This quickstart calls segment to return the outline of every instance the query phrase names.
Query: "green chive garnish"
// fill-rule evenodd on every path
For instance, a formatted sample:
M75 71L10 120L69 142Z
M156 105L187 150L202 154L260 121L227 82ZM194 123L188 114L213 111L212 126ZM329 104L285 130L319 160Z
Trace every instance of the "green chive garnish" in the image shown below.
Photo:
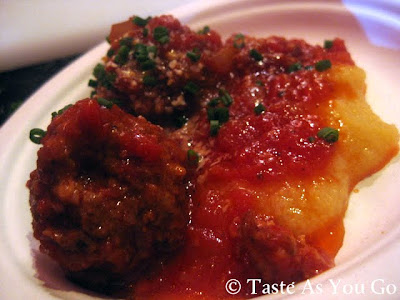
M148 28L143 28L143 37L147 37L148 35Z
M57 116L61 115L62 114L69 108L73 105L71 104L69 104L67 105L61 109L55 112L52 112L51 117L52 115L52 119Z
M36 144L41 144L41 142L42 138L46 135L46 131L43 130L39 128L34 128L30 130L29 137L32 142Z
M333 143L338 141L339 135L339 131L336 129L329 127L323 127L317 134L317 136L322 139L329 143Z
M155 68L156 64L154 60L150 60L150 59L140 64L142 70L150 70Z
M229 93L225 90L224 89L220 89L219 92L220 98L222 102L225 106L230 106L233 102L233 100Z
M263 56L255 49L251 49L249 53L252 58L257 61L261 61L263 58Z
M214 98L210 100L207 105L210 107L214 107L218 105L220 102L220 98Z
M157 51L157 47L154 45L150 45L146 47L148 53L154 53L154 55Z
M169 42L169 31L166 27L162 26L159 26L155 28L154 27L153 34L154 39L162 44L164 44Z
M102 78L106 73L104 65L103 65L99 63L100 64L97 64L93 70L93 75L98 79Z
M145 75L143 78L143 84L147 86L155 86L157 83L157 79L153 76L149 75Z
M88 86L91 87L96 88L98 84L98 81L91 79L90 79L88 83Z
M221 125L229 120L229 109L225 107L221 107L213 108L212 107L207 109L207 114L208 118L210 121L217 120Z
M221 124L226 123L229 119L229 109L225 107L217 107L219 108L215 108L215 112L214 113L216 118L219 122Z
M122 45L118 51L118 52L114 59L115 63L120 64L118 65L122 65L124 64L128 61L130 48L128 46L124 45Z
M240 49L244 47L245 46L244 39L246 37L242 34L240 33L235 35L234 40L233 46L238 49Z
M198 85L193 82L189 81L184 87L184 89L183 87L184 92L194 95L196 95L199 91L200 89Z
M298 71L302 69L302 66L300 62L297 62L289 66L287 71L289 72L287 73L290 73Z
M146 45L142 44L138 43L140 44L136 44L135 47L134 57L139 61L144 61L148 60L148 53Z
M113 83L116 77L116 74L114 73L110 73L106 72L104 65L103 65L99 63L99 64L96 65L93 71L93 73L94 77L98 80L98 84L102 85L103 86L108 89L110 89L113 85Z
M229 120L229 107L233 102L232 98L226 90L220 88L219 93L219 97L211 99L207 104L208 108L207 109L207 116L210 123L210 135L215 136L218 132L220 127Z
M332 65L330 60L322 60L318 61L315 65L315 69L320 72L324 71L330 68L331 68Z
M210 27L207 25L202 28L204 29L202 29L197 32L200 34L206 34L210 32Z
M104 98L98 98L97 101L100 105L105 107L109 109L110 108L111 108L113 104L114 103Z
M258 105L254 107L254 111L256 115L259 115L266 110L266 107L261 103L258 104Z
M120 38L119 45L122 46L128 46L126 47L130 48L132 47L132 43L133 39L130 37L126 37L121 39Z
M115 53L114 49L110 48L107 52L107 57L112 57Z
M149 17L146 19L140 18L142 17L135 16L132 21L133 21L133 23L141 27L142 27L146 26L148 22L151 18Z
M191 149L190 148L187 152L187 156L188 162L192 165L197 165L199 162L199 158L200 158L198 153L195 151Z
M220 125L218 120L211 120L210 123L210 134L211 136L215 136L217 135L220 128Z
M200 60L201 55L198 51L198 49L193 49L193 51L191 51L187 52L186 56L193 62L196 62Z
M325 40L324 43L324 47L325 49L329 49L332 48L333 44L333 41L331 40Z

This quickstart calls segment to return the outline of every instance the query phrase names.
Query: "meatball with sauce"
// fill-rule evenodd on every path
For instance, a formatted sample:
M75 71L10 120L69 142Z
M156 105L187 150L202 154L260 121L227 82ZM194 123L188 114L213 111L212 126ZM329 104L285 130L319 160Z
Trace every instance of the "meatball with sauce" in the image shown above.
M143 19L136 17L131 18L127 21L113 25L109 36L110 48L104 60L104 64L98 64L92 72L96 79L90 84L96 88L94 96L111 100L116 99L125 110L144 116L154 122L188 114L196 110L205 87L216 84L217 79L208 66L208 59L222 47L222 41L218 33L206 27L197 32L193 31L187 26L182 25L175 17L165 15L158 17Z
M307 243L304 236L300 236L296 237L290 230L277 224L272 216L256 215L252 213L248 213L243 219L239 236L241 249L243 253L251 262L254 267L259 273L265 282L274 283L282 281L287 282L295 282L312 277L334 266L333 260L317 248Z
M30 191L30 203L33 220L34 237L40 241L40 250L54 259L71 278L92 288L105 291L116 282L121 282L128 276L132 277L137 272L141 272L149 259L165 258L183 244L188 218L188 202L185 194L186 168L186 155L173 140L166 136L163 129L146 121L142 116L137 118L124 112L114 104L110 109L102 106L94 99L86 99L77 102L60 115L54 117L41 141L42 146L38 152L37 169L33 171L27 184Z

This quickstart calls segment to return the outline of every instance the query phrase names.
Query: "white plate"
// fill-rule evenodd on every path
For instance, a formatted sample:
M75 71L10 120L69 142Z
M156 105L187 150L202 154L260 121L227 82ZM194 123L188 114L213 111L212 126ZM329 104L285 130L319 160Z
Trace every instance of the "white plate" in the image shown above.
M194 29L209 25L225 36L233 32L241 32L258 36L279 35L302 38L311 43L319 43L336 36L344 38L357 64L366 70L368 88L367 99L373 108L385 121L396 124L400 129L400 85L398 81L400 66L400 4L393 1L308 1L270 0L271 1L200 1L171 12ZM45 128L50 121L51 112L88 95L90 91L87 85L92 69L107 49L107 45L103 43L76 61L52 79L30 98L1 129L0 134L0 299L20 299L27 297L38 299L92 299L95 295L80 289L65 280L56 265L38 252L37 242L32 238L31 219L28 203L28 192L24 185L35 166L38 147L28 140L28 131L34 127ZM316 294L318 283L325 299L347 298L352 299L373 299L377 292L386 291L385 299L400 297L400 244L400 207L399 203L400 161L398 156L384 170L359 184L359 193L351 195L350 204L345 220L346 232L344 244L337 257L335 268L311 280L308 286L298 284L294 298L320 299L321 295L311 294L310 285ZM329 280L340 281L337 293ZM388 296L395 289L397 293ZM375 282L375 290L370 286Z
M0 57L8 57L0 60L0 72L79 53L85 52L102 41L109 32L110 24L126 19L133 14L141 15L156 14L197 0L161 0L143 1L121 0L96 0L95 5L92 0L76 0L60 1L46 0L24 1L7 1L0 1Z

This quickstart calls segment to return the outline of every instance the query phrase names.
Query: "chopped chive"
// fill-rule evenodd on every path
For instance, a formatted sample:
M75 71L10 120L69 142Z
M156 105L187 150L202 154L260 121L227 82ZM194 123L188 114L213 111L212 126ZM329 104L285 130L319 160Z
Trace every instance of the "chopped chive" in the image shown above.
M41 144L41 142L42 138L46 135L46 131L43 130L39 128L32 128L29 133L29 137L32 142L36 144Z
M200 30L199 29L198 34L206 34L210 32L210 27L207 25L203 27L204 28Z
M96 96L96 92L94 89L90 94L90 98L92 98L95 94Z
M324 71L330 68L331 68L332 65L330 60L322 60L318 61L315 65L315 69L320 72Z
M169 42L169 36L164 36L158 39L158 40L161 44L165 44Z
M146 26L148 22L151 18L149 17L145 19L141 18L142 17L135 16L132 21L135 24L141 27L142 27Z
M249 52L249 54L253 59L257 61L261 61L263 58L263 56L255 49L251 49Z
M240 49L244 47L245 46L244 39L246 37L242 34L240 33L235 35L234 40L233 46L238 49Z
M215 117L215 108L211 107L207 109L207 117L209 121L217 119Z
M332 48L333 44L333 41L331 40L325 40L324 43L324 47L325 49L329 49Z
M315 137L314 136L310 136L309 138L308 136L308 140L310 143L314 143L315 141Z
M217 107L219 108L215 108L215 113L214 111L215 117L219 122L221 124L226 123L229 119L229 109L225 107Z
M218 105L220 102L220 98L214 98L210 100L207 105L210 107L214 107Z
M256 115L259 115L266 110L266 107L261 103L258 104L258 105L254 107L254 111Z
M105 69L104 65L100 64L97 64L93 70L93 74L96 79L98 80L98 84L102 85L103 86L108 89L110 89L112 86L116 76L116 74L110 73L108 73Z
M190 81L184 86L183 90L185 90L183 91L190 94L195 95L200 91L200 89L198 85L191 81Z
M110 48L107 52L107 57L112 57L115 53L114 49Z
M314 66L310 65L306 66L303 68L306 70L310 70L314 69Z
M146 47L148 53L156 53L157 51L157 47L154 45L150 45Z
M144 61L148 60L148 51L146 45L140 43L135 45L134 57L139 61Z
M154 27L153 34L154 39L162 44L164 44L169 42L169 31L166 27L162 26L159 26L155 28Z
M157 79L153 76L149 75L145 75L143 78L143 84L147 86L155 86L157 83Z
M113 106L113 102L108 100L104 98L98 98L97 101L100 105L105 107L109 109L110 108Z
M103 65L99 63L98 63L93 70L93 75L98 79L99 79L105 76L105 72L106 73L104 65Z
M219 121L219 125L220 124L226 123L229 119L229 109L225 107L221 107L213 108L212 107L207 109L207 114L208 118L210 121L215 120Z
M329 143L333 143L338 141L339 135L339 131L336 129L329 127L325 127L318 131L317 136L322 139Z
M222 102L225 106L230 106L233 102L233 100L229 93L225 90L224 89L220 89L219 92L220 98Z
M98 81L91 79L90 79L88 83L89 88L90 87L93 87L94 88L98 86Z
M148 36L148 28L143 28L143 36L146 37Z
M302 64L299 62L297 62L289 66L287 72L290 73L298 71L302 69Z
M189 163L193 165L197 165L199 162L200 157L198 153L195 151L191 149L190 148L187 152L187 158Z
M118 52L114 59L115 63L120 64L118 65L122 65L124 64L128 61L130 48L128 46L124 45L122 45L118 51Z
M210 123L210 134L211 136L215 136L217 135L220 128L220 125L218 120L211 120Z
M52 118L53 118L62 114L69 108L73 106L72 104L69 104L65 106L61 109L55 112L54 112L51 114Z
M105 38L108 43L110 44L110 40L109 36L105 36L107 37Z
M142 70L149 70L154 69L156 65L155 61L149 58L149 53L156 53L158 47L154 46L148 46L139 43L135 45L135 49L134 56L139 63L140 66Z
M154 60L150 60L150 59L140 64L141 69L144 70L151 70L155 68L156 64Z
M126 37L121 39L120 38L119 45L122 46L128 46L126 47L130 48L132 47L132 43L133 39L130 37Z
M260 80L256 80L255 83L257 86L263 86L263 82Z
M201 55L202 54L198 52L198 49L193 49L193 51L192 51L187 52L186 56L193 62L196 62L200 60Z

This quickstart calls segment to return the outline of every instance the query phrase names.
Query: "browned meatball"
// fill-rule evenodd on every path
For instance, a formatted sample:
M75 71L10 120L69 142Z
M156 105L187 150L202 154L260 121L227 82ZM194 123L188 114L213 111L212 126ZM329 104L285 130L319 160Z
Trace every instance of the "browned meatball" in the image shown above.
M289 230L276 224L273 218L269 216L256 215L249 213L244 219L241 228L240 234L242 251L249 259L260 274L265 282L271 283L283 281L288 283L295 282L312 277L332 267L334 262L316 248L306 243L303 236L296 238Z
M113 25L109 36L110 48L105 59L105 65L98 64L93 71L97 81L92 83L96 88L96 96L112 100L117 100L120 105L126 109L130 109L136 114L142 115L156 122L190 110L195 110L205 86L216 85L215 73L210 71L207 65L207 59L222 47L222 42L219 34L207 27L199 32L194 32L188 27L181 24L178 20L171 16L161 16L137 22L137 17L132 18L125 22Z
M115 280L120 280L140 269L149 258L153 259L172 252L182 245L188 220L188 205L185 195L186 155L173 140L167 137L161 128L148 122L142 117L137 118L126 113L114 105L110 108L100 106L96 100L86 99L80 101L52 120L42 141L43 145L38 152L37 170L33 171L27 184L30 191L30 198L34 235L41 243L40 250L52 257L71 276L81 282L102 289Z

